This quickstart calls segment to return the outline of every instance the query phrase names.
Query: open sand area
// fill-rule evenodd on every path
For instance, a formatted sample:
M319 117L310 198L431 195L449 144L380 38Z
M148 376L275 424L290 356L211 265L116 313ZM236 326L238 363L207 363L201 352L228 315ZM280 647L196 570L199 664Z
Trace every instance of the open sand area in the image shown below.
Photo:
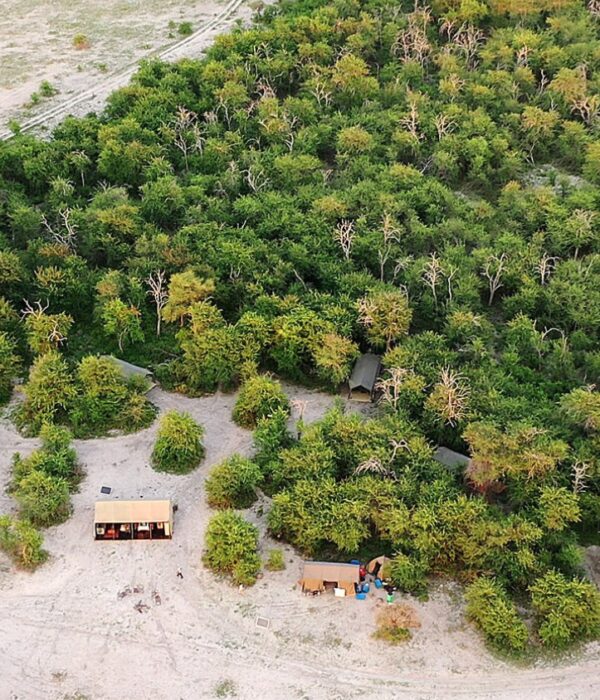
M296 585L301 569L301 558L286 546L286 571L265 574L253 588L241 591L220 580L202 566L203 531L211 514L204 497L204 481L213 464L234 453L251 454L253 436L230 421L235 394L190 399L155 388L149 396L162 411L172 408L189 411L205 428L206 458L198 469L186 477L159 474L148 465L157 425L133 435L75 442L86 475L73 499L74 513L66 523L44 531L50 560L34 573L18 571L0 554L0 699L172 700L229 697L275 700L291 698L324 699L387 698L593 699L600 695L600 646L595 643L560 661L524 668L512 666L493 657L464 618L461 589L450 582L437 584L425 604L410 599L423 625L405 645L392 648L371 638L382 596L372 592L366 601L303 596ZM93 506L104 484L119 498L170 497L178 505L173 541L93 542ZM21 437L6 419L0 425L0 484L8 483L12 452L30 453L38 441ZM286 385L291 398L305 403L305 421L320 418L332 401L331 396ZM265 534L265 513L269 505L262 499L244 514L260 526L262 553L277 545ZM14 501L1 489L0 512L14 511ZM268 619L268 628L257 627L257 617ZM183 581L175 575L181 566Z
M238 19L246 23L253 13L246 0L104 0L95 3L88 0L2 0L0 18L0 136L5 138L10 132L7 127L9 120L14 119L24 128L50 129L68 114L82 116L91 111L101 110L108 95L117 88L127 84L141 59L154 56L169 60L185 57L200 57L216 36L228 30ZM53 96L45 97L40 94L40 85L46 80L59 91ZM189 21L193 33L187 37L179 33L179 25ZM73 42L78 35L85 37L88 44L83 48L77 48ZM39 101L32 103L32 93L38 93Z

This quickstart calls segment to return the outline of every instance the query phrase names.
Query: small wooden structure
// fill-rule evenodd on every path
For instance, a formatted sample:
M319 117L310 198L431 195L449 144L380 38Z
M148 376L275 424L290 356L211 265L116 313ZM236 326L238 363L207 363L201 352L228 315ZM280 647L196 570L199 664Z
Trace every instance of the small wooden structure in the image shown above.
M349 380L349 393L348 398L352 400L367 402L373 401L377 379L381 368L381 360L380 356L369 353L361 355L355 364Z
M135 365L119 358L113 356L103 355L102 358L111 360L116 365L124 379L128 380L134 377L141 377L150 383L150 388L156 385L154 379L152 372L149 369Z
M299 582L303 592L307 592L316 593L321 592L328 588L331 589L335 588L344 590L346 595L355 595L355 585L360 582L359 564L308 561L304 563L303 575Z
M96 502L95 506L94 527L94 536L96 540L165 539L171 539L173 532L173 508L170 500L137 500L133 501L106 500Z

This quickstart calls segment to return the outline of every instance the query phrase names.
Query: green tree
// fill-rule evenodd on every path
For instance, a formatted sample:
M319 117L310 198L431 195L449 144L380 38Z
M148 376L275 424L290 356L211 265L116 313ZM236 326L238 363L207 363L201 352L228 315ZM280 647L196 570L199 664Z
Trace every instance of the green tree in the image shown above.
M563 648L577 641L596 637L600 632L600 593L592 583L581 580L568 580L561 573L550 571L531 585L530 590L533 609L536 615L539 637L545 646L558 649Z
M46 527L58 524L67 519L71 510L70 502L69 485L67 481L61 477L55 477L38 470L33 470L20 480L16 486L14 496L20 507L20 513L23 518L30 521L34 526Z
M353 361L359 356L358 346L352 341L339 335L329 333L323 335L314 348L313 353L317 376L326 384L335 388L349 377Z
M158 471L180 474L188 473L197 467L204 455L204 448L202 444L204 429L187 413L182 413L172 410L164 414L161 418L158 430L157 439L154 446L151 459L153 467Z
M525 649L528 639L528 631L524 623L520 618L515 606L510 600L506 592L498 582L493 579L482 577L477 579L466 589L467 615L480 629L489 643L497 649L510 652L521 652Z
M248 379L241 388L233 410L233 418L235 422L244 427L249 428L255 427L259 419L267 417L276 411L281 409L289 413L289 401L280 383L266 375L259 375Z
M366 328L368 340L377 349L384 348L389 351L393 344L407 334L412 317L412 311L409 306L406 294L399 290L392 290L371 293L360 300L358 306L360 323Z
M117 339L119 350L123 353L124 343L128 338L132 343L144 341L144 336L141 324L141 314L139 310L136 306L127 304L120 299L116 298L108 301L103 305L102 312L102 316L104 332L109 336L113 336Z
M258 529L247 521L240 515L230 510L225 510L212 517L207 526L205 537L205 549L203 557L204 564L214 572L228 576L234 584L249 586L254 584L261 567L261 562L258 552Z
M29 379L24 388L25 400L19 412L18 421L21 425L25 425L33 434L37 434L44 423L60 422L66 415L71 407L76 394L76 389L65 360L60 355L57 351L52 351L36 358L30 370Z
M12 382L20 368L21 364L20 359L16 353L16 345L6 333L0 331L0 405L9 399L12 391Z
M162 316L165 321L170 322L178 322L182 326L186 318L190 313L190 309L195 303L207 299L214 292L215 286L213 280L207 280L197 277L193 270L190 269L183 272L172 275L169 284L167 301L162 310Z
M15 520L3 514L0 518L0 548L15 560L18 564L26 569L32 570L47 560L48 554L43 548L43 536L26 520Z
M38 301L36 310L28 304L24 322L28 343L33 353L40 355L59 348L67 339L70 330L73 324L73 318L68 314L62 312L57 314L46 314L44 309Z
M233 455L214 467L205 483L208 504L212 507L221 509L228 508L240 509L249 507L256 499L256 490L262 479L261 471L258 465L251 460L238 455Z

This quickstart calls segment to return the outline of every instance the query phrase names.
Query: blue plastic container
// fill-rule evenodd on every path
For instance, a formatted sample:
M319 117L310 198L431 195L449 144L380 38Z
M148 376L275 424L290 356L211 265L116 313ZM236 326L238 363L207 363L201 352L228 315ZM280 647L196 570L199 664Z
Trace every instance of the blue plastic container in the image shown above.
M357 593L355 597L356 597L357 600L365 600L367 596L366 595L365 593Z
M360 565L360 561L355 559L351 560L350 559L350 564L356 565Z
M370 589L369 583L366 583L366 582L362 584L362 592L364 593L368 593Z
M377 589L381 589L383 585L383 584L381 580L382 579L376 578L374 584L375 582L375 586Z

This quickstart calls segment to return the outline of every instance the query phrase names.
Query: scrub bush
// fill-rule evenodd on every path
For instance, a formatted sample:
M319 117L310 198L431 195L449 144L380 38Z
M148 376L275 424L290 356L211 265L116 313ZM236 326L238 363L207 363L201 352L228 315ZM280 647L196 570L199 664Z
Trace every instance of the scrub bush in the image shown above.
M254 584L261 567L261 562L258 552L258 529L244 519L241 515L230 510L225 510L212 517L207 528L205 538L205 551L203 557L204 564L214 572L228 576L234 584L250 586Z
M27 569L33 569L45 561L48 555L43 548L43 537L32 524L24 520L15 520L4 514L0 519L0 549L13 558L16 563Z
M256 489L262 479L262 475L259 466L249 459L237 455L233 455L215 467L211 472L206 482L207 501L210 506L216 508L248 508L256 499Z
M289 401L279 382L263 375L250 378L242 385L233 412L233 419L239 425L246 428L254 428L258 420L266 417L278 410L282 410L289 414Z
M188 473L197 467L204 455L204 448L201 441L205 431L188 413L181 413L173 410L164 414L160 421L157 439L155 443L151 458L152 466L158 471L181 474Z
M467 617L477 625L484 635L487 641L496 649L513 653L521 652L525 649L528 639L528 632L515 607L504 590L499 583L492 579L482 577L473 582L466 590L467 610Z

